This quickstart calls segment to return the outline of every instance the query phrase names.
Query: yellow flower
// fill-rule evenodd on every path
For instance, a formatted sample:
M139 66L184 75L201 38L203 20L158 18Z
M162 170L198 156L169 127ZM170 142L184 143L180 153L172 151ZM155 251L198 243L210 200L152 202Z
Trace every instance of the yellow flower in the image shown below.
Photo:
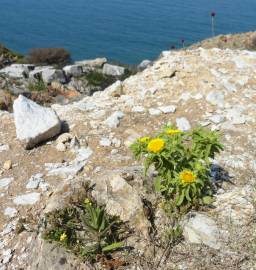
M84 200L84 204L88 204L91 205L91 201L87 198Z
M177 134L181 133L181 130L176 130L178 129L174 130L176 129L167 129L166 132L166 134L171 135Z
M148 142L150 139L150 137L141 137L143 138L139 138L139 142L144 143Z
M188 170L186 170L182 171L179 175L180 181L184 184L190 184L195 182L196 180L196 176L192 171Z
M67 234L66 233L62 233L60 236L60 241L63 242L67 239Z
M155 138L157 139L152 139L148 144L147 149L152 152L157 153L162 151L165 145L165 141L164 140L160 138Z

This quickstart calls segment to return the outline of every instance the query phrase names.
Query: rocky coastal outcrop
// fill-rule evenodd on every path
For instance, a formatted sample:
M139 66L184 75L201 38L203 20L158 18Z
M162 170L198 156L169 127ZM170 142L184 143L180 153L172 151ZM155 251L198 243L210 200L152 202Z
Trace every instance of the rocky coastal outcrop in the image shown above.
M51 107L62 122L65 133L30 150L25 150L20 142L16 137L15 126L17 111L13 114L0 110L0 173L0 270L23 269L39 270L50 269L215 269L256 269L255 260L255 247L256 243L255 228L255 197L256 165L255 161L256 99L256 52L236 50L205 49L201 48L195 50L165 51L159 59L143 71L122 81L117 82L104 90L70 104L53 104ZM147 176L143 176L143 165L134 158L128 146L137 138L151 134L167 123L172 123L185 132L198 125L221 131L225 150L212 161L211 178L215 188L214 201L211 207L198 211L194 210L183 217L181 224L183 232L182 240L175 242L171 233L172 224L161 207L161 197L153 191L152 184L156 173L152 167ZM118 265L119 260L108 262L100 260L92 266L69 253L62 247L47 243L41 237L45 214L62 208L83 192L85 182L93 185L92 197L100 204L104 204L108 213L118 215L120 219L128 224L132 231L127 240L127 244L133 248L122 265ZM43 109L32 104L31 114L38 115ZM80 73L80 69L67 67L66 72ZM45 122L44 117L37 117L39 126ZM9 159L12 165L5 169L4 165ZM15 102L19 102L26 99L21 97ZM18 128L31 128L30 125ZM163 238L168 232L169 238Z

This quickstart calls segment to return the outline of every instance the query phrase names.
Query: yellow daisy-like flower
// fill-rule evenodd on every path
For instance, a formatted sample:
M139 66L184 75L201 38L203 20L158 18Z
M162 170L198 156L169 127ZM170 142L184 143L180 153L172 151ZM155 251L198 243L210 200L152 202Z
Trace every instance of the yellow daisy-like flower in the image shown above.
M88 204L91 205L91 201L87 198L84 200L84 204Z
M164 140L160 138L155 138L157 139L152 139L148 144L147 149L150 151L154 153L158 153L162 151L165 145L165 141Z
M148 142L150 139L150 137L144 137L137 139L140 141L138 142L144 143Z
M184 184L191 184L195 182L196 180L196 176L192 171L188 170L186 170L182 171L179 175L180 181Z
M171 135L177 134L181 133L181 130L173 129L167 129L166 132L166 134Z
M67 239L67 234L66 233L62 233L60 236L60 241L63 242Z

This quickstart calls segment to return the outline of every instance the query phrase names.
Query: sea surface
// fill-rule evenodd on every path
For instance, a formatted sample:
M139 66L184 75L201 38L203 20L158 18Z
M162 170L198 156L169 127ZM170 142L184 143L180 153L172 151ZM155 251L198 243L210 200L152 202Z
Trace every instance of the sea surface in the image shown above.
M155 59L161 51L169 49L173 46L180 47L182 38L187 45L211 36L211 12L215 11L216 34L250 31L256 29L256 0L124 0L0 0L0 42L12 49L25 54L32 48L41 47L64 47L70 51L74 60L88 59L103 56L111 60L133 64L138 63L144 59Z

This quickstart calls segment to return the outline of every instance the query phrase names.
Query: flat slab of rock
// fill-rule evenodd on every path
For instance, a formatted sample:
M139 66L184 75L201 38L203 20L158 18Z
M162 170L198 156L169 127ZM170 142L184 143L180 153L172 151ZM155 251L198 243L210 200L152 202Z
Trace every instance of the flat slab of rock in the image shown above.
M103 74L113 76L121 76L125 73L125 69L124 67L108 64L104 64L103 69Z
M15 101L13 106L14 112L14 117L16 129L16 133L17 137L23 144L25 149L30 149L41 142L45 141L51 138L60 133L61 129L61 122L58 117L56 113L51 108L47 108L43 107L28 99L21 95Z
M39 202L40 197L40 193L36 193L37 192L33 193L29 193L22 195L18 196L13 200L14 204L19 205L32 205L36 203L38 200Z

